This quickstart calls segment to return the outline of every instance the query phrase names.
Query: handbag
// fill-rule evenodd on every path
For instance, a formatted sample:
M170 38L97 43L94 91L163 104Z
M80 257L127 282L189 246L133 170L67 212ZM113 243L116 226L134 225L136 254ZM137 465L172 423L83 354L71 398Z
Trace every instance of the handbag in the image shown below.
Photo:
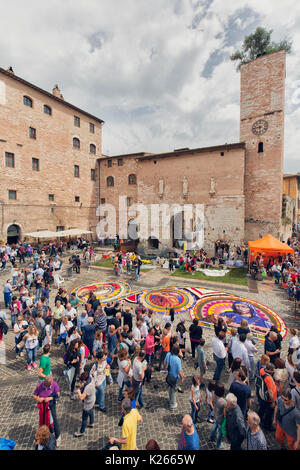
M166 382L171 388L175 388L177 381L175 377L171 374L170 373L170 362L172 355L170 357L168 368L168 373L166 377Z

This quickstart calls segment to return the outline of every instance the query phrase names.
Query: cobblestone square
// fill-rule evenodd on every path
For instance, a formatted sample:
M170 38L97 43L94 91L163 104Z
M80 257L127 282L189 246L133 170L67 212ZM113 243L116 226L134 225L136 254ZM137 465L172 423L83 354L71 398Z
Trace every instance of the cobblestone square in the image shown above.
M14 349L14 336L11 329L1 344L0 389L1 410L0 421L1 436L16 441L16 450L32 450L35 432L38 425L38 411L32 395L37 383L37 370L27 371L25 357L16 359ZM82 406L79 399L71 401L63 373L63 346L53 345L51 351L52 373L60 388L62 396L57 405L57 412L62 434L61 450L101 450L110 436L121 437L121 429L118 425L120 417L120 404L117 400L118 386L116 382L117 370L112 371L114 383L106 388L106 414L95 409L95 427L87 430L84 436L76 439L73 435L80 427ZM194 362L189 351L189 340L187 338L188 352L183 362L184 384L184 394L177 394L178 408L174 411L168 410L168 394L164 374L155 371L149 384L145 384L143 394L148 407L140 410L144 422L138 426L137 447L143 450L149 439L156 439L162 450L176 450L181 427L181 421L184 414L191 412L189 399L192 375L194 375ZM241 295L260 302L270 307L284 319L289 327L293 327L297 322L294 317L292 304L288 301L284 292L274 287L272 282L265 281L249 288L213 286L219 290ZM130 283L134 289L139 290L145 288L163 286L198 286L202 284L168 276L164 270L156 269L155 271L141 274L140 280L136 282L127 275L123 275L121 279ZM115 276L110 270L92 268L68 279L64 271L65 286L69 291L79 285L91 282L114 280ZM198 426L201 450L216 450L215 444L209 440L209 433L212 425L207 422L207 407L204 402L206 392L202 392L202 403L200 413L201 422ZM205 351L210 363L205 380L212 378L215 364L212 358L210 343L214 335L213 331L204 329L204 337L206 341ZM276 450L280 449L273 433L265 432L269 449ZM283 342L282 356L285 360L289 336ZM256 359L263 353L263 343L259 343ZM7 274L1 273L0 286L2 287L7 278ZM254 387L252 384L253 408L257 408ZM54 285L51 289L50 305L56 293ZM222 381L227 384L227 370L223 372ZM191 321L186 313L186 328L189 328ZM90 360L87 365L87 369L92 365Z

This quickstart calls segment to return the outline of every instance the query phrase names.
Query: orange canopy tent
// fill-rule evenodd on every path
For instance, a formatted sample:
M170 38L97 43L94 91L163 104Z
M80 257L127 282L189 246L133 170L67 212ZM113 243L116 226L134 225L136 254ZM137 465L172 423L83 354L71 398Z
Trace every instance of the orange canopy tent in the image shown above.
M267 257L273 256L274 257L288 253L294 253L294 250L285 243L281 242L269 234L256 241L250 241L248 242L250 258L250 261L259 254L264 255Z

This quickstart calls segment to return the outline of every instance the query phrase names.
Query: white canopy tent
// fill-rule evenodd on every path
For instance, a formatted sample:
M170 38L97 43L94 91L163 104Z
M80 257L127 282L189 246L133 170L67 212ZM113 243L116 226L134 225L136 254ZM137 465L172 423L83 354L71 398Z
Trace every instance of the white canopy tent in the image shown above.
M85 234L91 234L92 232L88 230L84 229L79 229L73 228L75 229L70 229L62 231L55 232L55 237L57 238L69 236L77 236Z
M36 232L25 233L24 236L35 238L53 238L56 236L56 232L53 232L46 230L42 231L38 231Z

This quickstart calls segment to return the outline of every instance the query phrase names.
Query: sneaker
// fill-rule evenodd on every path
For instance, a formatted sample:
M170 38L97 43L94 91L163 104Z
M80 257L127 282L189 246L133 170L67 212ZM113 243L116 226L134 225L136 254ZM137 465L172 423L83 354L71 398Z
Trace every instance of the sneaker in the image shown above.
M225 444L221 442L220 446L216 448L218 449L216 450L225 450L226 448Z
M61 434L56 440L56 447L59 447L61 444Z
M36 368L37 366L38 365L34 362L32 365L33 368Z
M104 413L106 412L106 408L99 408L100 411Z
M212 424L215 422L212 418L208 418L207 421L208 422Z
M27 365L27 370L30 371L31 369L31 365Z
M79 432L75 432L74 435L74 437L80 437L84 435L84 433Z
M70 399L73 400L75 400L75 393L71 393L70 395Z
M170 411L176 410L177 409L177 405L173 407L168 408L170 409Z
M86 427L93 428L94 428L94 424L90 424Z

